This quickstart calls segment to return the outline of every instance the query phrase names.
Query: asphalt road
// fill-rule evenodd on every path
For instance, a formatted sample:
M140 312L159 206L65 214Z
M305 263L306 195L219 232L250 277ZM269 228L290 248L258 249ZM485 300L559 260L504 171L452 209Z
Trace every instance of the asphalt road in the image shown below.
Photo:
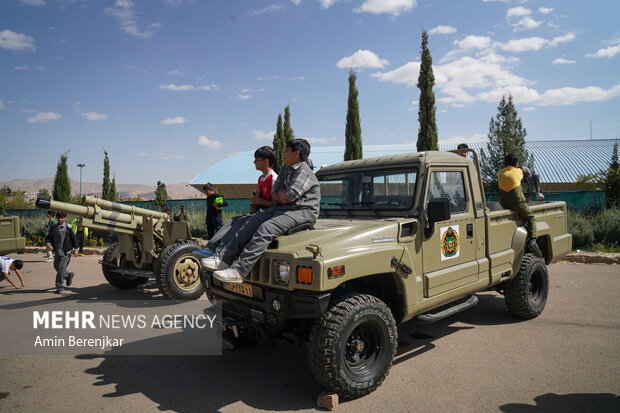
M377 391L360 399L340 402L337 412L620 412L620 267L616 265L555 264L550 266L550 293L547 305L541 317L528 321L519 320L507 313L502 296L492 292L479 293L480 303L475 307L429 326L406 323L399 327L399 350L389 376ZM303 351L287 343L242 347L219 356L8 356L0 350L0 412L43 411L58 412L109 411L176 411L181 412L314 411L319 388L308 370ZM23 306L35 308L52 300L97 299L163 299L154 288L144 292L117 290L106 283L97 264L98 256L73 258L70 267L77 275L66 296L53 295L54 273L51 264L42 260L42 254L25 254L19 257L32 272L25 275L28 288L16 291L5 281L0 282L0 310L11 300L19 299Z

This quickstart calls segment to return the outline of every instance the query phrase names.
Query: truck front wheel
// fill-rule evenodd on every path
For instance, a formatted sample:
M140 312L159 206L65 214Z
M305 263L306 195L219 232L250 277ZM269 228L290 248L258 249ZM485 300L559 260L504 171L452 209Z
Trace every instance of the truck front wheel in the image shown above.
M156 280L159 288L162 293L169 298L176 300L188 301L197 299L205 292L199 275L200 263L198 259L192 252L200 247L198 244L190 241L185 241L172 244L165 248L161 254L159 259L160 267Z
M308 359L310 368L315 379L323 386L337 393L344 398L351 399L359 397L374 391L383 381L390 370L397 349L397 330L393 316L389 308L380 300L370 295L362 294L352 294L344 296L327 310L325 314L315 322L309 337L308 350Z
M506 304L510 312L519 317L526 319L532 319L538 316L543 310L546 304L549 288L548 272L545 264L543 260L530 253L526 253L523 258L518 274L512 279L504 283L504 292Z

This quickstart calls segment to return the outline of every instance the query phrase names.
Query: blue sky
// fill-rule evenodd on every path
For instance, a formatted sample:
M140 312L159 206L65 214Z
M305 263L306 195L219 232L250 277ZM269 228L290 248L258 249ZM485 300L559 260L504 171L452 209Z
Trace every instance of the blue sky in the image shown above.
M314 145L344 145L348 68L356 70L364 144L416 143L417 131L418 72L422 29L429 31L429 46L433 59L438 130L440 142L473 142L485 140L490 118L495 116L502 94L512 93L530 140L589 139L591 121L593 138L614 138L620 135L620 1L614 0L228 0L4 0L0 4L0 137L3 148L0 181L22 178L35 179L53 176L60 154L69 150L70 176L79 180L78 163L85 163L83 181L102 181L103 147L109 152L112 172L118 183L154 184L159 180L169 184L187 182L224 157L271 143L277 117L288 103L295 136L308 139Z

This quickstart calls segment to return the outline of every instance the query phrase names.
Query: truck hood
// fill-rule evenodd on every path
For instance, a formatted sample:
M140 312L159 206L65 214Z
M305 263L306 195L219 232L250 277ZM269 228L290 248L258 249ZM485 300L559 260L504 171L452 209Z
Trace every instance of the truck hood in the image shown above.
M317 220L314 230L306 230L291 235L279 237L268 249L266 253L278 253L291 254L297 257L312 257L311 253L305 249L309 244L318 245L322 250L321 255L325 258L340 254L344 251L352 251L381 245L386 246L397 242L398 228L398 221L394 219L354 219L348 220L327 218Z

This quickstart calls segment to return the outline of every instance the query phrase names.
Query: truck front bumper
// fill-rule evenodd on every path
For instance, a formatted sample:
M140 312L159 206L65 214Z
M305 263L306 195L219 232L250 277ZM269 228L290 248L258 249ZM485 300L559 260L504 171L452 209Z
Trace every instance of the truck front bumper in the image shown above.
M212 272L202 269L200 273L202 282L209 300L215 303L221 303L223 319L225 324L251 327L271 335L276 335L288 328L293 320L310 319L317 319L327 311L331 293L327 292L319 293L303 291L285 291L263 285L244 283L245 287L234 292L227 289L225 284L213 278Z

